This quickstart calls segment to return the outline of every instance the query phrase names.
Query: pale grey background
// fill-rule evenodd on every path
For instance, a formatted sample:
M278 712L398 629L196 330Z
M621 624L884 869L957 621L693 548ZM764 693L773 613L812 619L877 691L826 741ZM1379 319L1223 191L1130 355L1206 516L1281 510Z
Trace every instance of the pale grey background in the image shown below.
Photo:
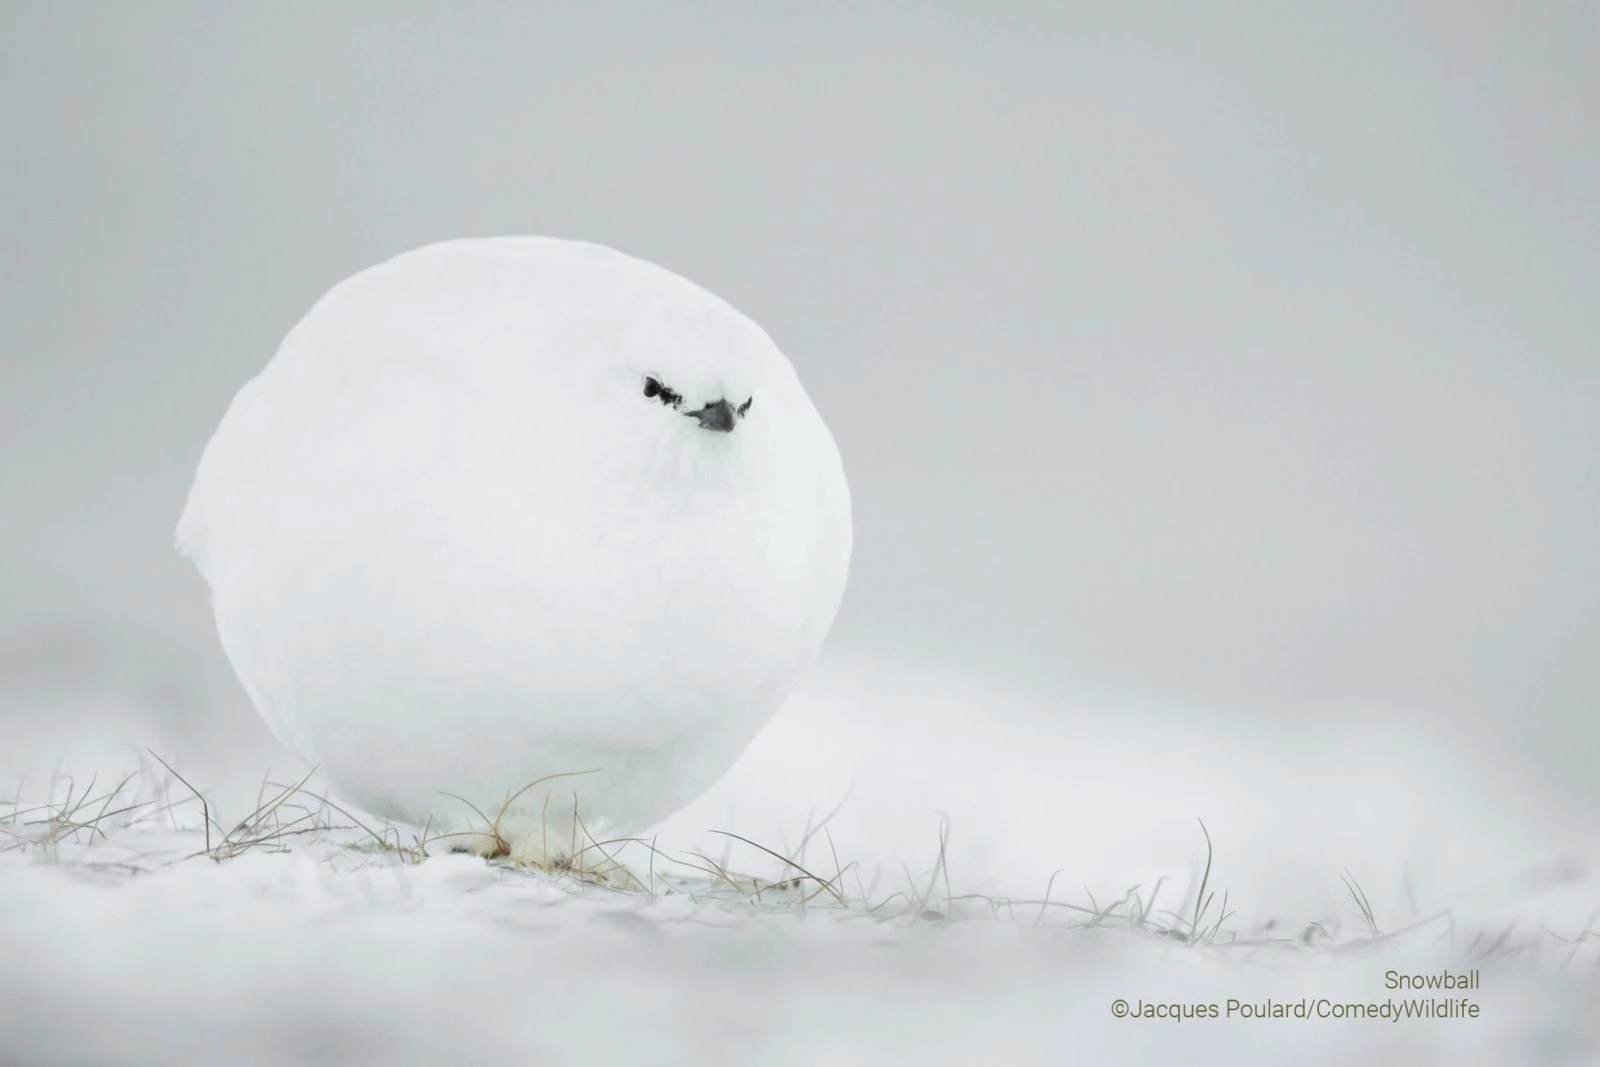
M1164 3L555 6L546 4L6 4L0 8L0 685L0 716L62 714L43 694L129 684L180 727L255 729L216 652L200 581L170 551L170 532L197 455L229 399L318 295L343 276L403 249L449 236L532 231L601 241L668 266L718 292L763 324L796 363L841 444L857 499L858 553L836 645L932 659L1045 687L1068 716L1079 701L1152 701L1218 716L1219 730L1263 714L1300 723L1311 741L1347 701L1386 703L1506 753L1531 783L1593 801L1600 587L1597 569L1600 220L1600 4Z

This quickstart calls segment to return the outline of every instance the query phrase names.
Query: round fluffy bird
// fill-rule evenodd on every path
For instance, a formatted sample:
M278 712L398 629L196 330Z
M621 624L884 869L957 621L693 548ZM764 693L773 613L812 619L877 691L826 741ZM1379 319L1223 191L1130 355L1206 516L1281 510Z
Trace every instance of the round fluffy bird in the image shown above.
M689 803L724 773L790 694L817 655L843 595L852 543L850 496L835 443L787 359L757 324L705 290L664 269L597 245L537 237L448 241L403 254L337 284L289 334L268 366L239 392L205 450L178 528L178 545L207 579L222 647L256 708L283 744L325 772L336 792L366 810L540 864L569 860L601 836L638 833Z

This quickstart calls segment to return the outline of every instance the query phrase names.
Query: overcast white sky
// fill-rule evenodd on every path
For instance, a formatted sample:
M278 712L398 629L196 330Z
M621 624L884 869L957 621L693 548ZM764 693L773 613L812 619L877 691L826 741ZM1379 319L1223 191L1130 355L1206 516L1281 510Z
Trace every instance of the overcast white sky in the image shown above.
M796 364L840 442L856 497L858 556L836 639L840 649L896 648L980 673L1023 674L1062 697L1266 711L1315 731L1331 704L1375 700L1457 721L1488 752L1517 737L1528 766L1577 783L1590 780L1600 677L1599 463L1600 213L1600 6L1592 4L1251 4L493 5L4 5L0 19L0 633L10 680L86 671L86 641L130 649L172 686L221 670L199 580L170 552L170 531L195 460L227 402L317 296L341 277L404 248L457 235L532 232L598 240L660 263L718 292L764 325Z

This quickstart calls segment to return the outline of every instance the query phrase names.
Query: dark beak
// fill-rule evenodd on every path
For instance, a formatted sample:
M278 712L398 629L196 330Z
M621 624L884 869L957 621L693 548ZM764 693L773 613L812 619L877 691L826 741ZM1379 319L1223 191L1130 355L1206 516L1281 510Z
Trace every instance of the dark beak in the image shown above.
M697 418L702 428L720 431L725 433L733 431L737 423L737 416L733 407L725 400L719 400L700 409L685 414Z

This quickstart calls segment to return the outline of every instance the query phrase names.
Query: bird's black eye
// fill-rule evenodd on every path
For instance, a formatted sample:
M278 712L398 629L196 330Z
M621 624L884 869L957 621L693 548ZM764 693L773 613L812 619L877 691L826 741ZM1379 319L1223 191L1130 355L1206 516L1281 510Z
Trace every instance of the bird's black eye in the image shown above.
M753 403L753 397L749 398L737 408L737 413L741 418L747 414Z
M677 407L681 404L682 396L652 376L647 376L644 381L643 393L646 398L658 399L664 406Z

